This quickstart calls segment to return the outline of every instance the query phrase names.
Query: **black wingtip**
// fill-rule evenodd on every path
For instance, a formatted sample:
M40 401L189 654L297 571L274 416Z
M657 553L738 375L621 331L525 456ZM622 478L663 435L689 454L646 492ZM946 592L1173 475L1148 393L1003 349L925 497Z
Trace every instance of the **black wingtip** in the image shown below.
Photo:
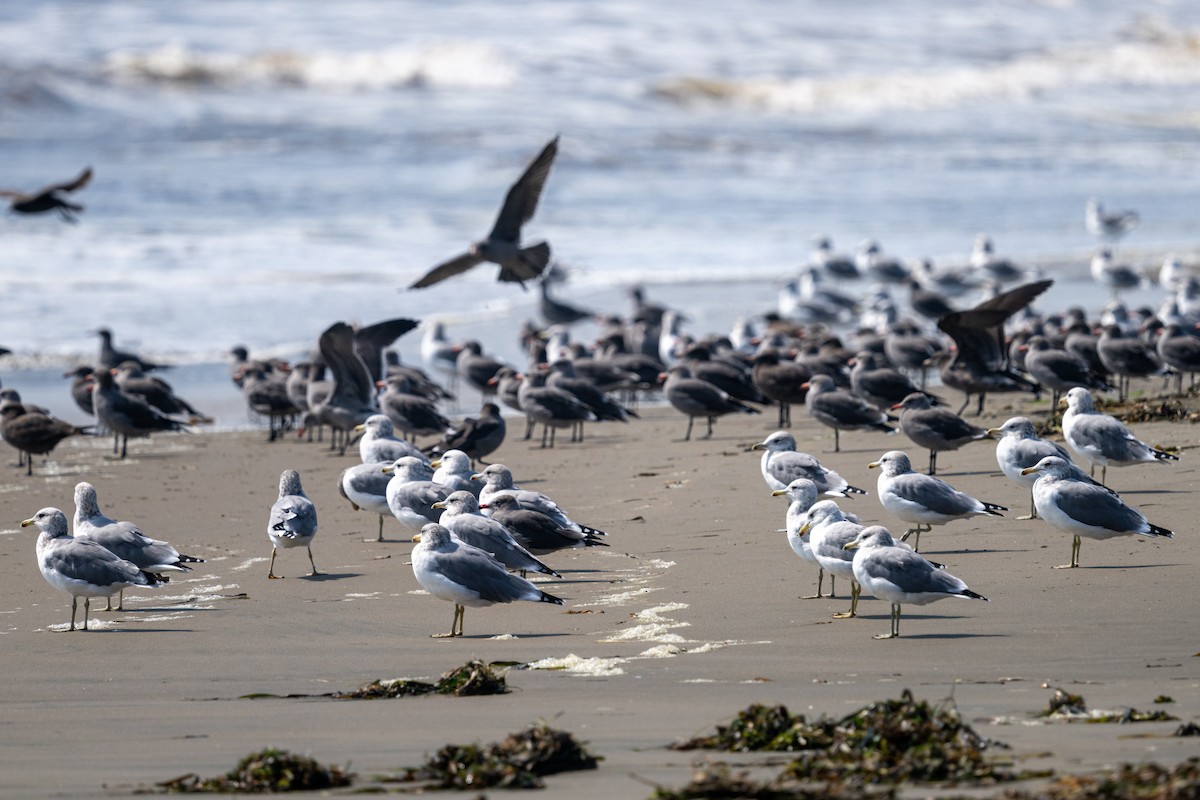
M1166 538L1174 538L1174 533L1170 530L1151 524L1149 534L1155 536Z
M987 602L991 602L988 598L969 589L964 589L960 595L968 598L981 600Z

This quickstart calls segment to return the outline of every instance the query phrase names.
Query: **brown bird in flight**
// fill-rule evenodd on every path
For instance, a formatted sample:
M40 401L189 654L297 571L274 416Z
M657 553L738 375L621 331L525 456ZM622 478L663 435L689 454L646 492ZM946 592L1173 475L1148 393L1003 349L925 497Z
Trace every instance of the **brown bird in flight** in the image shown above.
M493 228L486 238L472 244L468 251L436 266L408 288L414 289L427 287L470 269L486 261L499 264L501 268L498 277L499 282L524 282L538 277L546 268L550 259L550 245L543 241L525 248L520 245L521 227L533 217L547 178L557 152L558 139L556 135L543 149L509 191Z
M77 222L75 214L84 210L83 206L69 201L65 195L85 187L92 177L92 170L89 166L77 177L70 181L51 185L30 193L13 190L0 189L0 197L10 198L10 211L30 214L58 210L64 221Z

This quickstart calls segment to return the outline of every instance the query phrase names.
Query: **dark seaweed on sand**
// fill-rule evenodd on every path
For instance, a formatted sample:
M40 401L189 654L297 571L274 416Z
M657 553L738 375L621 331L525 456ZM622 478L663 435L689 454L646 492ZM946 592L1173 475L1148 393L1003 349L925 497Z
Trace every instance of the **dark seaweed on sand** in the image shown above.
M861 786L850 786L834 783L799 785L783 776L761 781L754 780L747 771L734 772L726 763L712 762L698 768L687 785L677 789L657 787L650 800L889 800L897 795L895 787L886 786L869 789Z
M1089 714L1084 698L1080 695L1067 692L1060 688L1055 691L1045 710L1039 716L1064 718L1082 717L1086 723L1118 723L1122 724L1136 722L1174 721L1178 719L1163 709L1144 711L1130 707L1123 711L1106 713L1094 712ZM1174 702L1169 698L1160 696L1155 702Z
M191 773L157 785L165 793L267 793L320 790L350 786L354 776L337 766L324 767L311 758L268 747L262 751L245 756L234 769L222 776L203 779Z
M783 751L797 754L783 776L800 781L858 780L865 783L911 781L953 781L986 782L1013 780L1019 777L983 754L992 743L963 722L953 709L932 706L924 701L916 701L906 689L900 699L875 702L841 719L822 718L810 723L802 715L792 716L784 706L752 705L726 726L718 726L716 734L675 745L675 749L706 749L732 751Z
M444 746L421 767L409 770L402 780L427 783L423 788L454 790L496 788L523 789L542 788L542 776L563 772L597 768L598 758L592 755L569 733L553 729L539 722L522 732L508 735L502 742L485 745L473 744L467 745L449 744Z
M432 694L463 696L473 696L503 694L508 691L504 674L496 672L491 666L478 660L473 660L462 666L444 673L435 684L419 681L402 679L387 681L376 680L364 685L353 691L332 695L339 699L371 699L392 698Z
M1043 787L1030 791L1009 791L1004 794L1005 800L1195 800L1200 797L1200 759L1192 758L1171 768L1157 764L1125 765L1104 776L1064 775Z

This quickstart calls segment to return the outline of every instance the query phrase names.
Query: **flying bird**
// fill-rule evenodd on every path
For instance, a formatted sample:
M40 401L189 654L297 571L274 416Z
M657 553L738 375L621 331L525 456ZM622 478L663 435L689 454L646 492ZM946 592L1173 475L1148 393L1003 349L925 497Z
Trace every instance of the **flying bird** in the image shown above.
M466 252L436 266L408 288L414 289L427 287L464 272L486 261L501 265L498 281L521 283L539 277L547 267L550 259L550 245L544 241L524 248L520 245L521 227L533 217L557 151L558 141L557 135L543 149L509 191L493 228L486 238L473 243Z
M86 186L92 176L92 169L88 166L79 176L70 181L50 185L33 192L0 189L0 197L10 198L10 210L17 213L31 214L57 210L65 221L77 222L75 214L84 210L83 206L69 201L65 196Z

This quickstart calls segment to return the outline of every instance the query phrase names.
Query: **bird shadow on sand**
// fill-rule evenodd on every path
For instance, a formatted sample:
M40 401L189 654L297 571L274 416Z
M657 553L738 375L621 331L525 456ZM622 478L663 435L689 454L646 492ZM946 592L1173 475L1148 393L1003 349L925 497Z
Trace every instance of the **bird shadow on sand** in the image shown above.
M486 634L461 635L456 637L432 636L430 638L436 638L448 641L465 640L485 641L507 635L511 636L516 639L528 639L561 638L570 636L572 634L564 633L514 633L508 634L488 633Z
M1165 564L1110 564L1088 565L1082 564L1071 569L1090 570L1122 570L1145 569L1157 569L1181 565L1177 564ZM1059 571L1070 571L1069 569Z
M320 573L316 575L276 576L277 580L299 580L313 582L335 581L344 579L361 577L361 573Z

